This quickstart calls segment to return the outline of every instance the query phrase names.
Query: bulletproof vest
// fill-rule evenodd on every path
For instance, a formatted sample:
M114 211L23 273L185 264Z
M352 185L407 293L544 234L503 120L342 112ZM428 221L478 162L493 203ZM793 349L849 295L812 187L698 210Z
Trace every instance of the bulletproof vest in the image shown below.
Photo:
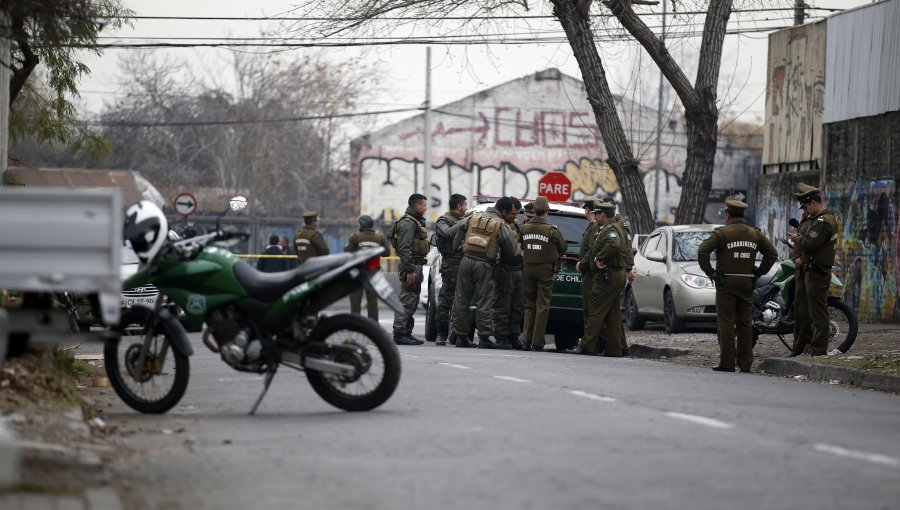
M430 246L427 239L427 230L417 219L407 214L404 214L397 223L406 220L413 222L416 228L413 238L412 247L412 256L418 258L422 258L426 257L430 249Z
M372 230L361 230L355 234L356 242L356 247L354 251L365 248L379 247L383 247L383 235Z
M457 252L453 250L453 235L445 238L437 234L437 247L442 256L442 257L457 258L460 256ZM449 212L440 217L437 222L445 222L452 226L459 222L463 218L458 218L450 213Z
M499 248L499 236L501 225L501 220L496 218L489 218L480 213L476 213L470 218L464 241L463 248L464 253L489 260L493 261L497 256Z
M724 246L720 246L717 251L717 271L726 274L746 275L753 274L756 262L755 258L759 247L760 233L754 228L745 223L731 223L716 229L724 242Z
M304 228L295 234L294 241L297 257L299 262L302 263L313 257L318 256L318 252L311 240L318 234L317 230L310 228Z
M537 223L532 221L522 227L522 245L524 252L524 263L554 263L560 256L557 246L551 241L552 232L558 228L552 224L544 223Z

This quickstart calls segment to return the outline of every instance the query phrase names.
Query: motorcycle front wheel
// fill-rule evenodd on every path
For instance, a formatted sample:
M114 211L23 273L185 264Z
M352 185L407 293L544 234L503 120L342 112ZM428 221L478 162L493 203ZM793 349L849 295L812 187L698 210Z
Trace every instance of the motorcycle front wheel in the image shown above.
M828 298L827 308L829 316L828 333L828 341L829 351L836 348L842 353L847 353L855 341L858 333L858 320L855 314L848 305L839 299Z
M171 331L172 325L160 320L153 311L145 308L132 308L121 317L122 337L106 342L104 350L104 363L110 384L121 399L131 408L145 414L161 414L175 406L185 393L189 378L189 359L186 355L173 348L171 340L176 333ZM143 365L143 371L139 371L141 350L143 350L147 328L151 328L151 337Z
M357 352L337 351L330 361L356 366L356 374L352 377L320 372L307 369L305 375L316 393L328 403L340 409L348 411L367 411L379 406L390 398L399 383L401 368L399 352L396 346L384 329L368 317L352 314L340 314L323 319L317 324L310 336L311 342L322 342L334 345L354 346Z

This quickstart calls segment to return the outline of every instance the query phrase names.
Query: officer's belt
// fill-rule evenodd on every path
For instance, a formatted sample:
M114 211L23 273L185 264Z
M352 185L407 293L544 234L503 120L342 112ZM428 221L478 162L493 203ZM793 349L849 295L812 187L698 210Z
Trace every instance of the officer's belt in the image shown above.
M464 258L468 258L472 260L483 262L490 264L494 264L494 261L489 259L486 257L481 257L474 255L466 253L465 252L464 257Z

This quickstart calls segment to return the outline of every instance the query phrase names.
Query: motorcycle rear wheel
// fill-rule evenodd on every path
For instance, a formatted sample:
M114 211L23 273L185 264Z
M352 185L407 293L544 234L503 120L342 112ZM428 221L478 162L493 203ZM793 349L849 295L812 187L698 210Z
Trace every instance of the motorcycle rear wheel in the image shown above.
M836 348L842 353L847 353L855 341L858 333L858 320L855 314L846 303L838 299L830 298L827 304L829 316L828 347L830 351Z
M143 308L133 308L121 317L122 337L107 342L104 349L104 363L110 384L121 399L131 408L145 414L160 414L166 412L178 403L186 391L189 378L189 357L173 348L170 338L174 337L175 333L170 331L171 325L162 321L153 321L154 314L151 310ZM148 325L154 328L153 336L141 381L135 378L137 361ZM164 351L166 355L161 359L157 356Z
M328 403L340 409L348 411L367 411L377 407L389 399L399 383L401 368L399 351L385 330L368 317L352 314L340 314L323 319L318 323L310 336L310 341L337 344L353 344L365 350L366 360L353 357L342 360L340 353L332 361L354 364L364 363L368 366L356 379L352 380L338 375L309 370L305 372L308 380L316 393Z

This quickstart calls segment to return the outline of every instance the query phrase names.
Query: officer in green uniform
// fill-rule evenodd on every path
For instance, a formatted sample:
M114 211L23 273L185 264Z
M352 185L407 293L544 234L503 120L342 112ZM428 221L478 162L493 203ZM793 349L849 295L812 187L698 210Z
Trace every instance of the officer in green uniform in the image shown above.
M312 211L303 213L303 218L305 226L294 234L294 242L298 263L301 264L310 258L329 254L330 250L322 235L317 229L318 222L317 211Z
M435 345L446 345L448 339L449 325L460 262L462 257L461 251L452 247L456 231L467 210L467 202L466 197L460 194L451 194L449 204L450 210L435 221L435 232L438 250L441 255L441 261L440 272L442 285L438 299L437 315L436 320L438 332ZM448 340L455 344L455 335Z
M545 196L538 196L534 203L535 218L522 227L521 243L524 254L523 286L525 298L524 350L543 351L547 323L557 261L566 252L567 243L558 227L548 221L549 201Z
M584 333L578 347L565 351L572 354L596 355L598 351L598 340L602 334L604 338L617 339L623 335L620 308L621 293L624 288L626 279L624 258L622 254L622 239L625 235L621 226L615 223L615 204L597 201L594 206L595 218L599 228L592 241L590 254L592 279L589 300L590 314ZM611 341L606 344L604 355L612 357L622 357L621 342Z
M524 216L523 225L528 223L535 217L534 208L534 202L530 202L524 206Z
M502 254L495 276L495 299L493 313L493 331L498 348L512 348L520 351L523 346L519 339L522 327L525 303L523 293L523 263L522 252L519 250L515 252ZM521 201L514 197L509 197L513 203L512 210L502 214L518 247L522 226L517 223L516 218L522 207Z
M589 301L590 291L592 280L591 273L590 248L591 243L599 227L594 219L594 203L598 198L591 196L585 196L583 204L584 215L589 222L584 231L580 245L579 259L576 263L576 271L580 273L581 277L581 286L583 317L583 325L586 326L590 314Z
M390 246L382 232L374 232L374 221L369 215L361 215L358 220L360 228L358 232L351 234L344 249L345 252L354 252L364 248L381 247L385 248L385 256L390 254ZM367 310L368 317L378 322L378 303L377 296L374 291L366 290ZM350 294L351 313L357 314L361 314L361 303L364 289L360 288Z
M716 304L718 339L720 347L720 362L711 369L716 371L735 372L735 360L741 372L749 372L753 363L752 336L753 291L755 279L767 273L778 258L776 249L766 236L757 229L750 226L744 218L744 212L749 205L732 196L726 199L726 225L716 228L698 247L698 260L700 268L711 280L716 281ZM759 267L755 268L756 254L762 252L763 259ZM710 262L712 252L716 253L717 262L715 271Z
M629 224L621 218L620 214L616 213L613 221L619 226L624 234L620 241L620 250L625 266L626 284L634 283L635 278L635 274L633 270L634 260L634 250L632 247L632 237ZM630 354L625 334L625 327L621 328L620 347L622 354L626 356ZM602 349L605 349L606 339L601 335L598 346ZM613 200L609 198L605 198L600 201L615 204Z
M412 335L414 320L413 316L417 308L423 279L422 267L425 263L427 254L430 248L427 238L426 222L424 214L427 209L427 200L424 195L416 193L411 195L408 200L408 207L402 217L396 222L391 230L392 242L399 258L399 277L401 284L400 300L404 308L402 312L396 312L393 324L393 335L395 343L399 345L419 345L425 342Z
M834 261L839 228L833 214L825 207L820 190L805 184L800 184L795 195L807 216L801 224L798 232L789 234L795 245L795 263L797 270L797 284L795 290L795 324L803 324L798 331L796 327L792 353L797 356L818 356L827 354L830 330L827 306L827 297L831 279L831 271Z
M480 348L494 348L495 344L490 341L493 325L494 283L494 273L500 259L515 253L520 250L502 213L509 213L513 207L513 201L508 197L501 197L493 207L489 207L485 212L473 214L463 221L455 237L454 244L462 247L463 255L457 280L452 316L452 328L456 336L456 347L471 347L468 338L468 317L469 305L474 295L477 295L477 326Z

